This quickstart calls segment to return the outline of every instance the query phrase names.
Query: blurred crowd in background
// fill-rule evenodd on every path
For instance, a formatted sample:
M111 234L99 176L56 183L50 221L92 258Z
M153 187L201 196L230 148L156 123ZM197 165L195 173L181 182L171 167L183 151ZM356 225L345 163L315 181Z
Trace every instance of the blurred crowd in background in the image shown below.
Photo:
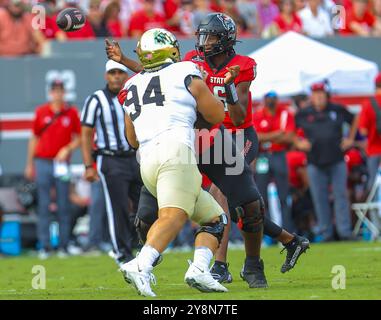
M178 36L189 37L193 36L200 21L210 12L224 12L234 19L237 25L239 38L247 37L272 38L289 31L293 31L317 38L337 35L342 36L381 36L381 0L31 0L0 0L0 56L16 56L37 53L42 53L44 42L54 39L61 41L92 39L99 37L128 38L138 37L145 31L151 28L160 27L169 29ZM55 23L57 13L65 7L80 7L87 16L86 25L81 30L66 33L60 30ZM41 30L32 28L33 15L39 13L38 9L32 10L34 4L44 6L46 14L45 25Z

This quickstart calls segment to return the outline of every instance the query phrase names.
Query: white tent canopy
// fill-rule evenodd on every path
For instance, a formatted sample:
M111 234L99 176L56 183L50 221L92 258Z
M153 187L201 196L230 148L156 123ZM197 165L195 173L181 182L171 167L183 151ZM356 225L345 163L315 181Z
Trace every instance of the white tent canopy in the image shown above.
M251 88L253 98L258 99L262 98L264 94L274 89L280 96L289 96L301 93L306 92L312 83L327 79L332 92L339 94L371 94L374 90L374 79L378 71L376 63L361 58L329 46L320 43L302 35L292 32L288 32L249 55L257 61L257 79L252 83Z

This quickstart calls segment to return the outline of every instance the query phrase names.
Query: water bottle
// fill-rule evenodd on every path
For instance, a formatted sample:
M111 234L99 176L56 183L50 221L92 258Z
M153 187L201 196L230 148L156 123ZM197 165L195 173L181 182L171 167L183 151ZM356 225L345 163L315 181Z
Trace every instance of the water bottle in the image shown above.
M49 229L50 233L50 240L52 248L57 248L59 244L59 226L58 222L52 222L50 225Z

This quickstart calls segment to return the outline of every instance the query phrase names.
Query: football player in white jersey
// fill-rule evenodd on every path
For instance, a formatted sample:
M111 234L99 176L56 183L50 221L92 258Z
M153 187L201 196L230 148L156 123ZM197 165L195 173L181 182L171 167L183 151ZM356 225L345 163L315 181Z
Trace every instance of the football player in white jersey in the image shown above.
M127 97L123 106L125 112L127 139L132 147L139 148L142 180L147 188L157 199L159 207L159 217L149 230L145 244L136 259L124 264L121 268L126 281L133 284L139 294L146 296L156 296L149 284L154 279L152 272L154 262L181 230L188 218L198 223L200 227L196 233L194 259L185 275L185 283L203 292L224 292L228 290L210 275L209 266L223 234L224 227L227 221L222 209L210 194L200 188L202 179L197 166L194 148L195 139L194 126L197 111L211 124L220 123L224 118L224 104L212 94L203 80L201 72L193 62L181 62L177 39L165 29L151 29L143 34L138 43L136 51L144 69L126 82Z

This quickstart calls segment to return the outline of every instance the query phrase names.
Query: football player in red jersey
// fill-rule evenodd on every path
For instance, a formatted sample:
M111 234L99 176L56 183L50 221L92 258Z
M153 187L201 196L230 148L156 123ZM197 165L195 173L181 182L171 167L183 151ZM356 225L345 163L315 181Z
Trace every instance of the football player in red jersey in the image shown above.
M234 47L236 40L236 32L234 22L226 15L217 13L209 15L198 27L196 49L187 53L184 60L189 60L199 65L205 73L206 81L211 91L224 101L226 114L223 124L232 134L234 141L239 136L244 137L242 153L247 163L251 164L256 159L258 150L258 139L252 123L252 102L250 88L251 83L256 77L256 61L249 57L236 54ZM264 217L264 233L281 242L287 250L286 260L281 269L283 273L293 268L301 253L308 249L309 243L307 239L290 233L273 223L269 218ZM227 71L231 71L239 68L239 74L234 81L238 98L237 105L227 104L225 88L222 84ZM226 260L227 244L228 237L225 237L220 249L216 255L216 261L211 271L222 279L228 279ZM226 202L222 194L213 184L210 191L222 206ZM229 205L229 211L234 213L234 209ZM230 229L226 228L227 234Z
M237 55L233 48L236 42L236 29L233 20L224 14L214 13L208 15L200 25L197 33L198 39L196 49L187 54L185 59L198 64L205 73L205 79L211 90L225 102L226 117L218 133L236 140L237 136L245 138L241 153L245 156L245 165L242 173L238 175L225 175L227 163L217 164L212 161L208 164L199 163L200 171L206 174L218 188L212 187L212 191L222 202L221 195L216 194L216 190L220 190L228 199L231 214L233 222L238 222L245 240L246 258L241 277L248 282L250 287L266 287L267 283L264 273L263 262L259 255L262 236L263 208L261 197L255 185L249 165L255 159L258 148L258 140L252 125L250 84L255 77L255 61L248 57ZM141 198L137 224L143 239L150 225L156 220L157 212L153 207L152 197L142 188ZM217 280L224 282L231 282L232 278L227 268L226 259L226 254L228 239L228 232L227 230L212 270ZM111 43L106 40L106 50L108 57L127 66L131 70L137 72L143 71L141 65L122 54L118 43ZM269 229L267 234L285 243L292 243L295 248L300 244L300 239L286 232L265 217L265 224ZM121 100L125 100L126 92L120 92ZM293 255L288 254L285 264L290 261ZM210 154L213 155L214 145L210 145ZM224 124L232 134L226 133ZM227 85L228 80L235 80ZM255 224L251 222L254 215ZM238 210L240 218L236 215Z

